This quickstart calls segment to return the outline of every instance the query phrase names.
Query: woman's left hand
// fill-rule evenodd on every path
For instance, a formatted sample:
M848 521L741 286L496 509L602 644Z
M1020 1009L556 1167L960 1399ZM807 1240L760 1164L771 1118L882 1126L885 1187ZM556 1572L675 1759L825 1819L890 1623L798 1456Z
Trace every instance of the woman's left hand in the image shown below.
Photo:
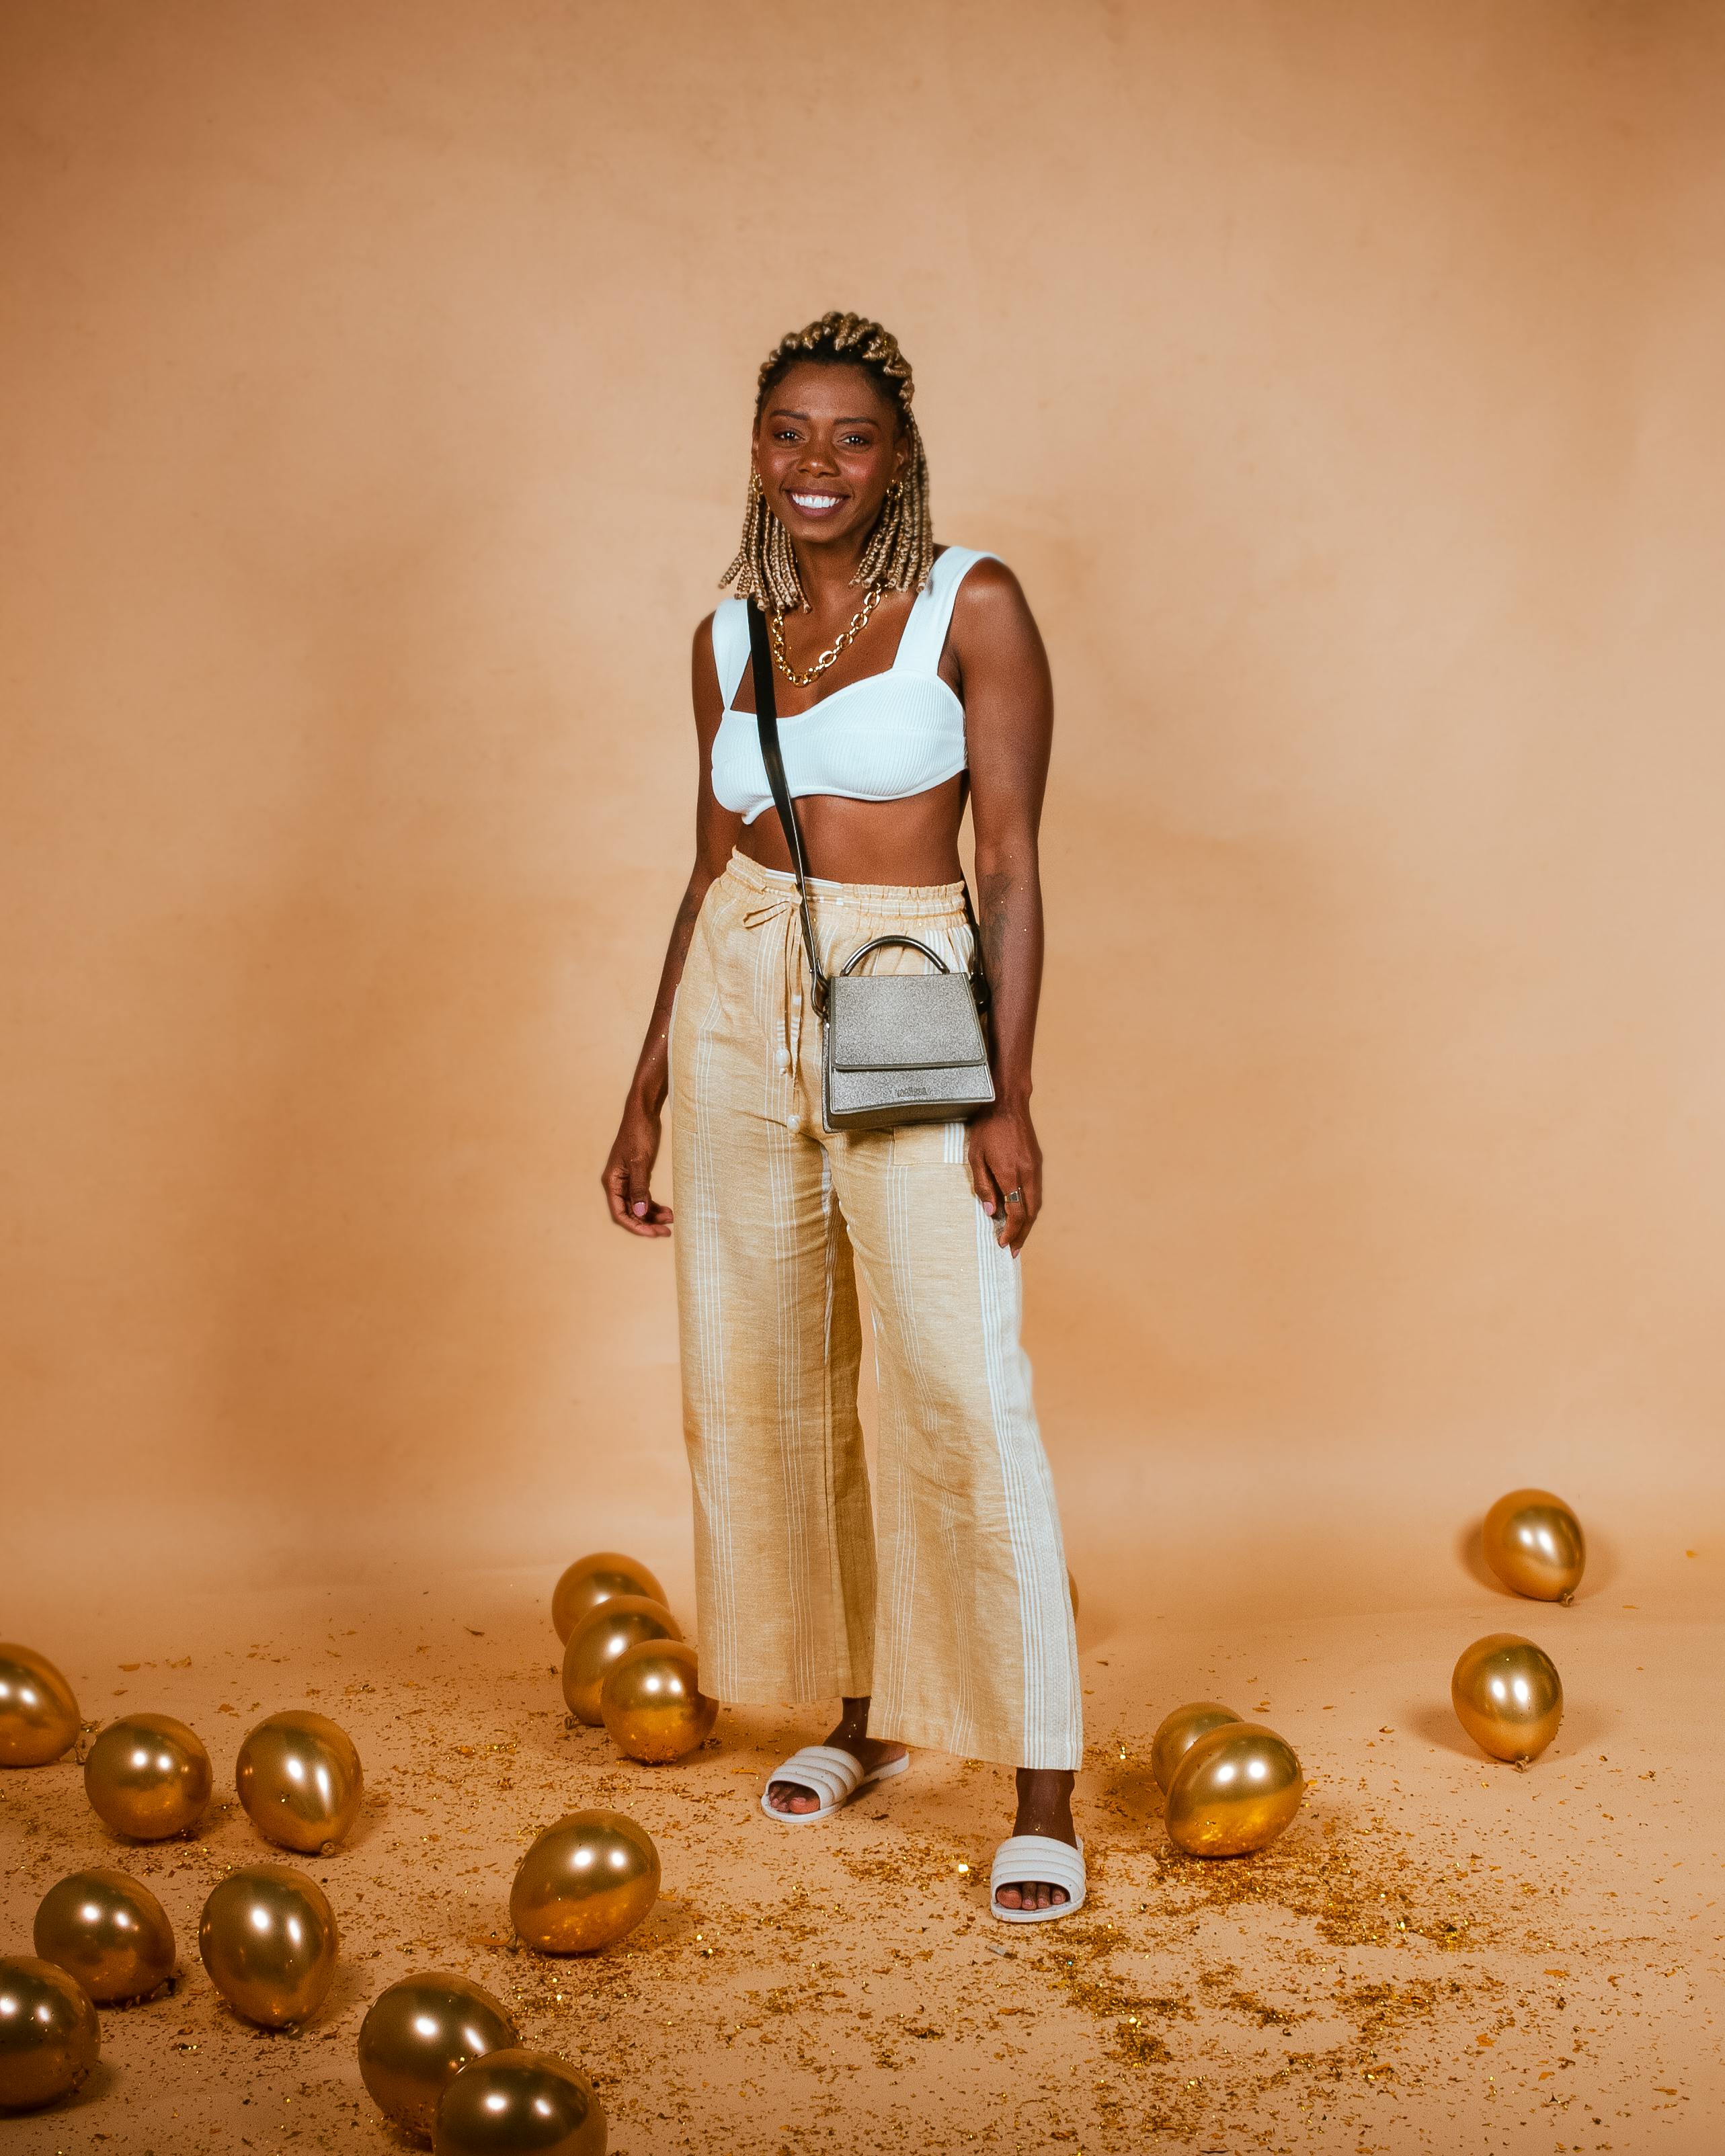
M1017 1256L1039 1213L1042 1199L1042 1157L1027 1106L996 1104L974 1118L968 1126L967 1152L971 1176L976 1197L993 1221L996 1240Z

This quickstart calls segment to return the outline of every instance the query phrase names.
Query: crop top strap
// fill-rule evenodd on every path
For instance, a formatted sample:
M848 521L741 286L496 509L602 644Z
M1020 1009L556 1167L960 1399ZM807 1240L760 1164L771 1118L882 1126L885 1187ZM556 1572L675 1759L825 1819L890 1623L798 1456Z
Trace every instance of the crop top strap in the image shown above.
M731 597L718 602L713 613L711 631L713 653L720 690L722 711L731 710L750 651L746 601Z
M893 670L923 675L937 675L960 584L971 567L980 560L992 557L981 552L949 545L935 561L926 589L918 596L903 631Z

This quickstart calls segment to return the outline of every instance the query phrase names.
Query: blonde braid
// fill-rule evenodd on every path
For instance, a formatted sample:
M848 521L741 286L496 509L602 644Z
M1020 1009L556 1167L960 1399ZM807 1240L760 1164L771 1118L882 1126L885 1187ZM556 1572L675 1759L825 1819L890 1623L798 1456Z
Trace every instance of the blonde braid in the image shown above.
M925 583L934 559L928 466L921 434L912 409L913 372L893 336L877 322L852 313L834 311L783 337L759 369L756 422L770 388L796 364L807 358L825 365L855 364L867 370L896 405L910 452L904 473L893 485L857 566L853 584L895 590L920 589ZM785 613L808 606L788 533L765 501L758 475L751 471L739 548L719 581L744 598L758 598L769 610Z

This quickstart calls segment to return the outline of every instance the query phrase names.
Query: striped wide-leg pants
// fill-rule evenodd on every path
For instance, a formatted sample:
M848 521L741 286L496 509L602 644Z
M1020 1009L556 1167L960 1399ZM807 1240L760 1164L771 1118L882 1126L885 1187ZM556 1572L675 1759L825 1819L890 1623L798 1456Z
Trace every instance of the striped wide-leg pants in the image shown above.
M677 991L671 1040L675 1229L686 1436L693 1483L701 1682L722 1701L763 1704L872 1695L870 1734L1014 1766L1074 1769L1081 1761L1080 1684L1060 1526L1020 1337L1021 1265L1001 1246L970 1183L962 1122L828 1133L821 1116L820 1028L811 1006L793 880L736 855L707 892ZM891 931L918 936L957 966L971 955L960 885L901 888L812 880L817 938L828 970L868 938ZM873 1516L856 1401L861 1343L855 1267L859 1263L872 1308L880 1408ZM864 965L920 969L919 953L890 947Z

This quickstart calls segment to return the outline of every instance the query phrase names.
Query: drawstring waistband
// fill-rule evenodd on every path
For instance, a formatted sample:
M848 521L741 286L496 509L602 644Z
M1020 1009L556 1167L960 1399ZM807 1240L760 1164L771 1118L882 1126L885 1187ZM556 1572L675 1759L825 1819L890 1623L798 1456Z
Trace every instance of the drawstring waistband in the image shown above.
M801 1051L807 960L802 941L796 881L792 872L766 868L734 850L723 876L747 893L736 919L749 932L774 928L782 946L783 993L781 1006L785 1030L775 1050L781 1070L795 1069ZM914 886L857 884L810 877L806 884L813 912L826 925L842 929L842 921L831 918L840 908L855 912L868 927L855 938L857 945L895 921L965 925L963 883Z
M753 932L778 922L785 993L780 1001L783 1029L775 1053L781 1070L794 1070L801 1048L804 981L807 963L802 941L797 896L794 879L786 878L787 891L763 890L754 901L746 904L740 917L744 927Z
M810 875L806 884L811 901L822 906L847 906L874 915L895 917L935 916L954 912L963 915L965 886L960 881L926 886L883 885L843 882ZM734 850L723 874L748 889L779 896L787 894L793 906L796 904L796 883L792 872L766 868Z

